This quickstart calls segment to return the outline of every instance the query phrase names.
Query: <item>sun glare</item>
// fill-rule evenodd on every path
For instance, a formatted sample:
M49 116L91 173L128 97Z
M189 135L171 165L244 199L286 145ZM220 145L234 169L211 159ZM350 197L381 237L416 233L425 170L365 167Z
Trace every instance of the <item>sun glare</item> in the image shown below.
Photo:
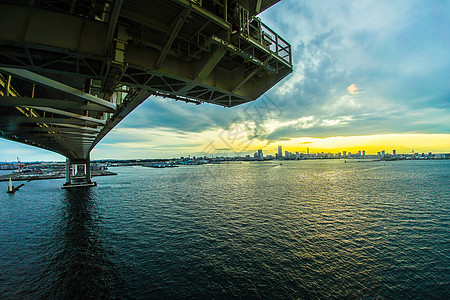
M339 137L317 138L298 138L287 141L279 141L273 144L267 145L265 149L275 152L278 145L283 147L283 149L293 152L306 152L308 147L311 153L324 152L336 153L345 151L349 152L366 151L367 154L375 154L379 151L390 151L395 150L399 153L408 153L412 151L429 153L427 152L447 152L450 147L450 134L387 134L382 135Z

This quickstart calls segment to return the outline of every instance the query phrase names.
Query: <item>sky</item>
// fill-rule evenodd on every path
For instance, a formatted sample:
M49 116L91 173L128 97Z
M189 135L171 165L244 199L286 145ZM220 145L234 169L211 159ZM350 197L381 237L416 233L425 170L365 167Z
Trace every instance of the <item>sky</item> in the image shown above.
M91 154L91 159L166 158L185 156L238 155L252 154L259 148L266 154L275 154L279 145L283 146L283 150L305 152L336 152L365 150L367 154L383 150L389 152L395 149L399 153L421 152L450 153L450 1L381 0L341 1L330 0L314 1L284 0L261 14L262 21L273 29L292 45L294 72L288 76L256 101L232 108L225 108L210 104L195 105L154 97L148 99L125 119L97 145ZM0 161L12 161L18 156L25 161L64 160L62 156L48 151L0 139Z

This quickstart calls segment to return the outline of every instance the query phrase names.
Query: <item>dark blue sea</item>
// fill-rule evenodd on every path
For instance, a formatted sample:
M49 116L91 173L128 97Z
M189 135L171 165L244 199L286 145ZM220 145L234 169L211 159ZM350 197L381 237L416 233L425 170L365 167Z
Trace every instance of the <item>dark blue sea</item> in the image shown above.
M64 180L30 181L14 195L6 194L7 182L0 183L0 299L85 298L180 299L190 298L223 299L314 299L329 298L368 299L450 299L450 161L345 162L340 160L274 162L234 163L159 169L140 167L111 168L118 176L94 177L99 186L89 189L61 190Z

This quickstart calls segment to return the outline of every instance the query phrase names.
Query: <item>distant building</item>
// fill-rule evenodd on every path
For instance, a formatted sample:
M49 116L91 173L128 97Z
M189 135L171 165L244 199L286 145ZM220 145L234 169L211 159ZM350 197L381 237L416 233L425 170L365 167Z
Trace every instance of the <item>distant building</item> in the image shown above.
M281 159L283 157L282 152L282 146L278 146L278 159Z
M307 153L309 156L309 148L307 148Z
M366 155L366 153L364 149L362 152L362 156L365 157Z
M393 150L393 157L396 158L396 150Z
M263 149L259 149L257 153L258 153L258 159L263 160L264 158L264 156L262 150Z
M345 151L343 151L343 157L346 157L347 156L347 152Z
M285 151L285 157L284 155L285 159L290 159L290 152L289 151Z

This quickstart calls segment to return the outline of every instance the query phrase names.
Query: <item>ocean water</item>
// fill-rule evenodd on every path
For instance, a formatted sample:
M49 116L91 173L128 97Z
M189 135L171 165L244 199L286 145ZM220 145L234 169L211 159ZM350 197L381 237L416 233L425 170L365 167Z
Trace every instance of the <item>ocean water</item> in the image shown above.
M113 168L119 176L95 177L98 186L90 189L62 190L63 180L30 181L14 195L6 194L7 182L0 183L0 299L35 298L87 298L178 299L182 298L301 299L333 298L368 299L450 299L450 161L409 161L345 163L341 160L302 161L238 163L159 169L139 167Z

